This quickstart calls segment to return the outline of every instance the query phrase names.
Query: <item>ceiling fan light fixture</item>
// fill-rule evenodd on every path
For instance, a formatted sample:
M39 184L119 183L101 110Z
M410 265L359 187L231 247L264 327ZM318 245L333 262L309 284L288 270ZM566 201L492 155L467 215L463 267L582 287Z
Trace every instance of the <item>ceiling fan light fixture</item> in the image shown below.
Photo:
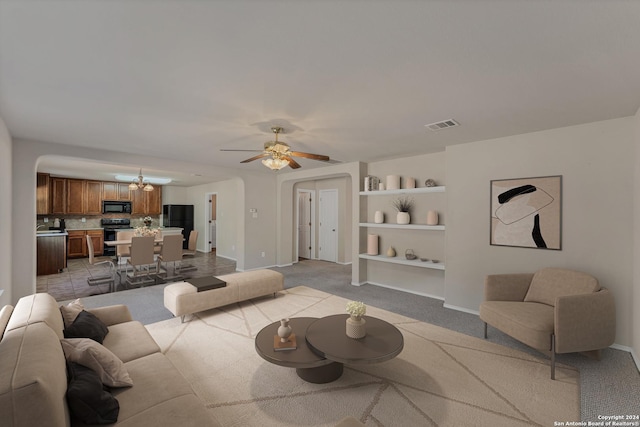
M279 170L289 165L289 163L287 160L280 158L268 158L262 160L263 165L273 170Z

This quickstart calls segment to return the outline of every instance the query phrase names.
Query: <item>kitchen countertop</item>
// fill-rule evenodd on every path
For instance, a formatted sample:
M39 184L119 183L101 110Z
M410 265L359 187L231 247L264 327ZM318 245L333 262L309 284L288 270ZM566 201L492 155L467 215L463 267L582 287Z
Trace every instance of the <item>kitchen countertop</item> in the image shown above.
M67 231L78 231L95 230L103 230L103 228L101 227L88 227L84 228L66 228Z

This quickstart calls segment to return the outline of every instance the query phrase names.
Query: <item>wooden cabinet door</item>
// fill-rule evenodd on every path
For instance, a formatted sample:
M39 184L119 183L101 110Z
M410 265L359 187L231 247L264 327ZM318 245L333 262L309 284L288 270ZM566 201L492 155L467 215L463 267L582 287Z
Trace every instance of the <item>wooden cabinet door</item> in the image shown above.
M39 173L37 175L36 207L36 211L37 215L46 215L50 213L50 193L49 184L50 178L49 174Z
M86 232L79 230L72 230L68 231L69 237L67 247L67 254L68 258L76 258L86 256L86 243L85 238Z
M131 200L130 192L129 188L129 184L123 183L117 183L118 191L118 199L116 200L123 201L127 201Z
M66 207L66 193L67 179L62 178L50 177L51 199L51 205L50 214L64 214Z
M162 187L158 186L154 186L154 190L150 192L146 192L147 204L147 210L146 215L160 215L162 212L162 202L161 197L162 191Z
M84 213L90 215L98 215L102 213L102 181L86 181L85 187L84 206Z
M90 236L93 243L94 251L94 256L99 256L103 255L104 251L104 232L101 230L87 230L86 235ZM89 256L87 244L85 239L85 256Z
M131 215L146 215L147 210L146 203L147 199L146 194L143 190L139 189L134 191L131 191L132 209Z
M102 199L105 200L111 201L116 200L118 200L118 183L114 182L103 182L102 191Z
M84 199L86 184L85 180L71 179L67 179L66 206L66 214L84 214Z

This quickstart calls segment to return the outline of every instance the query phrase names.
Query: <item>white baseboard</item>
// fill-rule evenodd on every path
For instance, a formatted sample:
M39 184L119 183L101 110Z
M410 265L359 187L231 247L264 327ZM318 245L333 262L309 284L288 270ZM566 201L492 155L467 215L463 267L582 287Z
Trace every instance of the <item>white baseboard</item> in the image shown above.
M235 262L237 262L237 260L238 259L234 258L228 256L216 254L217 257L223 258L231 260Z
M288 263L286 264L279 264L275 266L277 267L286 267L291 266L295 263Z
M352 280L351 285L356 286L361 286L367 283L368 282L353 282Z
M367 281L363 283L363 284L367 283L372 285L390 289L404 292L412 294L426 297L430 298L444 301L444 298L439 296L434 295L406 289L393 286L385 284L378 283L376 282Z
M632 348L630 352L630 353L636 365L636 367L640 373L640 358L635 352Z
M475 315L479 315L479 311L469 309L462 307L457 306L444 303L443 306L445 308L450 309Z
M271 268L278 267L277 265L272 265L268 266L262 266L253 268L245 269L240 269L236 268L236 271L243 272L259 270Z

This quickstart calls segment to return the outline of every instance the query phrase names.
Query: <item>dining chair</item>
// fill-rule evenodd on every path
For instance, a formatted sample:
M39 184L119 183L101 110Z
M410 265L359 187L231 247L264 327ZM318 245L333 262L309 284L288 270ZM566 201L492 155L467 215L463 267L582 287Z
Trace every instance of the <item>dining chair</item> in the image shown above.
M194 230L192 230L189 235L188 245L188 249L183 249L182 254L184 256L195 256L196 252L198 233L198 231Z
M131 238L130 257L127 262L126 277L126 281L128 285L142 285L155 283L155 278L150 277L152 273L151 266L155 271L154 254L155 236L134 236ZM131 271L128 270L131 266Z
M182 279L183 277L180 270L182 258L183 237L181 233L176 235L168 235L164 236L161 247L161 251L157 261L157 266L158 276L165 280L173 280ZM173 263L173 275L170 276L168 267L169 263Z
M95 258L95 254L92 237L88 235L86 236L89 259L89 264L93 266L103 265L108 266L108 274L103 275L94 277L93 276L87 279L87 283L91 286L95 286L105 284L109 284L109 292L115 292L115 267L114 263L110 260L100 260L100 261Z
M154 252L157 256L158 255L161 253L162 247L161 245L156 245L154 248ZM161 230L157 230L155 237L156 235L156 240L162 240L163 238L163 236Z

